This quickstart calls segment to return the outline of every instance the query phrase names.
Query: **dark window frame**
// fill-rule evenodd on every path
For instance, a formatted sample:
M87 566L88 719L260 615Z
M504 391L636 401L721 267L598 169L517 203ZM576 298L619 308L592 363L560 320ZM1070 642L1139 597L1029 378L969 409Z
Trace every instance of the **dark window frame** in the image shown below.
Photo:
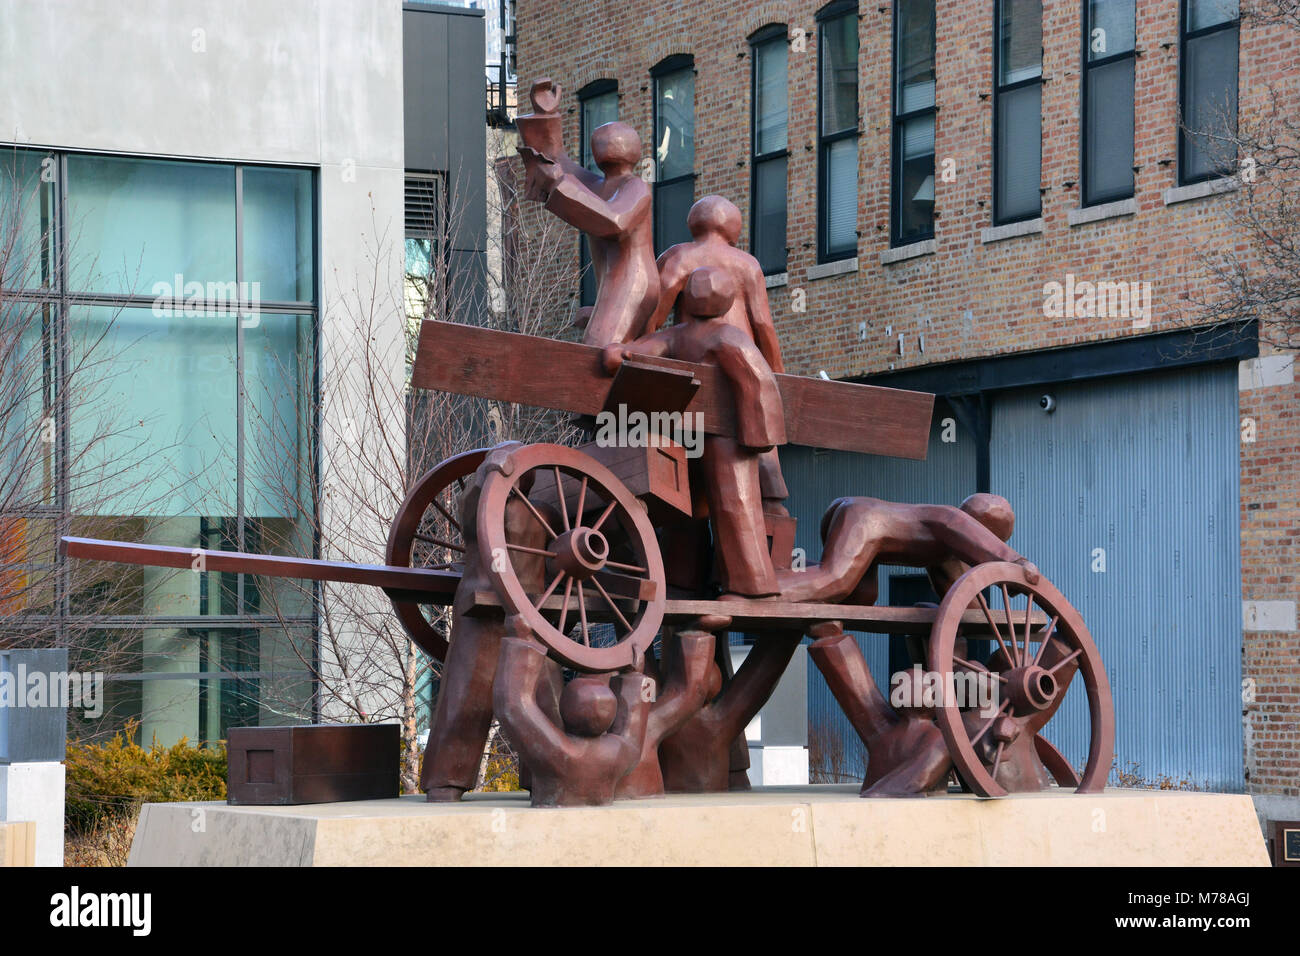
M577 92L579 131L579 164L585 166L583 159L589 149L590 130L586 129L586 116L585 105L588 100L613 93L617 101L618 91L618 80L603 78L592 81L584 86ZM579 268L579 305L585 307L595 305L596 292L594 274L592 278L592 294L588 302L585 277L589 275L591 265L590 252L585 234L579 232L578 238Z
M1236 168L1216 170L1190 177L1186 176L1188 140L1191 134L1185 126L1188 86L1190 79L1186 66L1188 42L1228 30L1236 31L1238 40L1237 87L1234 96L1237 108L1237 119L1240 113L1240 36L1241 12L1238 2L1237 18L1193 31L1187 29L1190 19L1189 0L1179 0L1179 78L1178 101L1180 121L1178 127L1178 165L1177 182L1180 187L1230 177L1235 174Z
M1080 207L1086 208L1135 197L1136 176L1128 192L1116 192L1094 196L1090 194L1090 184L1088 180L1088 153L1090 138L1088 134L1089 76L1091 71L1128 59L1134 62L1134 85L1130 92L1134 114L1134 150L1136 150L1136 66L1137 52L1136 31L1137 21L1136 14L1137 0L1134 0L1134 42L1132 50L1090 60L1091 44L1090 0L1082 0L1082 55L1080 77Z
M899 74L899 10L902 0L894 0L891 45L891 114L892 120L891 135L890 242L892 249L930 240L935 237L935 218L932 210L928 232L904 238L901 234L901 209L903 129L909 121L930 115L935 117L936 147L937 143L937 68L935 81L936 87L934 101L930 106L901 113ZM934 29L936 33L931 39L937 61L937 3L935 3ZM935 182L939 181L935 170Z
M825 65L823 53L822 32L828 23L846 17L851 17L856 28L859 16L857 0L836 0L817 11L817 135L818 139L817 208L817 260L819 264L853 259L858 255L855 216L855 240L853 249L834 251L829 249L829 223L828 164L831 146L838 142L849 139L858 140L861 132L860 99L855 105L855 126L829 134L823 131L824 109L823 97L824 87L823 79ZM856 179L859 194L861 182Z
M996 0L993 4L993 86L992 161L991 165L992 183L992 199L991 220L994 227L1035 220L1042 217L1042 188L1041 137L1042 126L1041 87L1044 81L1041 66L1042 51L1040 45L1040 69L1037 76L1003 85L1001 81L1001 26L1003 5L1008 0ZM1001 118L1000 101L1004 95L1026 88L1037 84L1040 88L1039 126L1040 130L1040 162L1039 201L1037 213L1012 217L999 217L1000 193L998 186L999 174L999 157L998 140ZM1043 15L1040 3L1040 17Z
M788 26L783 23L764 26L748 37L751 57L750 84L751 93L750 116L750 251L757 256L758 244L758 220L757 213L758 181L760 167L775 160L787 160L790 155L788 129L785 148L764 153L758 153L758 117L757 113L758 87L758 53L760 48L777 43L789 44ZM777 268L764 268L764 275L778 275L788 270L788 218L787 230L782 242L783 250L781 267ZM787 165L786 188L786 204L788 217L788 169ZM788 94L789 73L787 61L786 81Z
M52 318L42 332L43 348L49 348L49 368L45 371L54 394L48 405L55 420L53 503L33 509L13 509L12 516L54 521L59 528L67 528L71 521L86 517L73 507L68 464L71 454L73 408L67 392L71 358L73 312L80 307L106 307L120 310L151 307L158 301L155 295L77 291L70 286L71 227L68 211L68 160L73 157L116 158L121 155L85 150L6 144L0 146L0 158L17 151L38 154L53 161L56 171L51 186L50 232L41 238L51 251L51 283L42 287L22 286L4 290L7 301L49 306ZM70 559L56 551L55 594L52 613L20 613L0 618L0 637L34 626L53 629L63 635L70 628L105 628L135 630L182 627L198 629L296 627L310 630L314 668L318 663L320 626L316 604L307 614L267 614L249 607L257 602L256 574L238 574L232 594L236 613L172 615L140 614L105 615L81 613L73 604ZM312 174L312 298L308 300L269 300L256 303L260 314L308 318L311 324L313 431L320 434L321 361L321 173L317 167L233 161L184 159L148 154L125 157L140 162L230 167L234 172L236 283L241 292L244 288L243 173L249 169L292 170ZM242 436L236 446L236 514L228 517L236 530L232 541L237 550L248 550L247 537L256 533L258 517L248 514L243 484L247 469ZM237 369L241 402L237 409L241 437L245 402L243 324L235 321ZM313 480L318 479L323 448L318 440L309 454ZM201 600L208 601L206 590L221 572L207 572L209 579L200 582ZM222 672L203 679L234 680L247 678L247 674L228 677ZM319 529L313 529L312 553L320 553ZM319 691L313 693L313 710L318 706ZM132 676L116 674L114 680L130 680ZM189 515L202 523L211 516ZM240 300L238 311L251 304Z
M694 184L697 178L694 168L694 157L691 172L668 179L660 179L660 166L657 153L658 146L660 82L664 77L688 70L697 75L693 54L674 54L662 60L650 69L652 98L651 137L651 156L654 172L654 180L652 186L652 211L654 218L654 242L656 255L661 254L667 247L660 248L660 196L663 188L689 182ZM693 86L692 123L697 119ZM695 190L692 184L692 197Z

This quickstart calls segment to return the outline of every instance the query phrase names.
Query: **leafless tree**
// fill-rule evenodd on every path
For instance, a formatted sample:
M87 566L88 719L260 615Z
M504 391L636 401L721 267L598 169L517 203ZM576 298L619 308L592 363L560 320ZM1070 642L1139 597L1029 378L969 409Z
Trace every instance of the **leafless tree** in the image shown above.
M492 164L488 200L488 269L477 272L451 256L451 241L469 211L454 182L433 234L407 245L405 257L396 254L405 241L376 221L364 271L349 287L328 295L323 312L329 325L320 358L320 402L303 413L321 447L318 470L308 482L283 482L286 511L304 516L323 559L382 564L389 525L413 483L433 465L459 452L508 440L571 442L577 433L565 416L550 411L409 387L410 370L422 322L458 321L532 335L561 337L569 333L577 284L574 234L561 223L520 211L516 184L519 171L515 161L504 157ZM403 749L402 780L404 792L415 792L419 773L420 703L439 668L408 639L385 597L376 590L328 584L318 587L319 649L313 656L302 646L299 664L318 680L322 711L341 720L400 722ZM278 614L307 596L276 588L270 613ZM454 640L449 610L428 608L434 627ZM279 459L298 454L296 449L271 445L250 452ZM290 552L295 542L267 540L264 550ZM556 288L556 267L574 272L566 288ZM393 301L394 270L401 270L402 301ZM492 740L488 749L499 755L500 741Z
M140 631L101 626L107 616L139 612L139 579L112 564L67 562L58 557L59 537L69 535L135 538L147 533L151 519L131 516L148 514L170 476L160 459L172 445L156 441L148 421L123 422L115 404L113 380L128 370L114 310L99 309L95 321L76 321L87 306L59 289L57 243L65 243L66 259L75 259L76 236L61 240L55 233L47 166L33 163L31 152L0 151L0 646L68 648L70 669L90 672L141 671ZM89 723L74 709L72 732L90 736L114 730L113 715Z
M1241 110L1219 116L1209 129L1196 131L1222 169L1237 169L1232 197L1225 197L1233 241L1216 240L1197 249L1199 280L1189 295L1189 323L1202 328L1202 335L1215 336L1244 321L1258 320L1261 343L1278 350L1294 351L1300 343L1300 81L1281 69L1262 91L1243 88ZM1252 0L1241 5L1242 35L1267 32L1290 40L1292 47L1300 40L1300 3L1295 0Z

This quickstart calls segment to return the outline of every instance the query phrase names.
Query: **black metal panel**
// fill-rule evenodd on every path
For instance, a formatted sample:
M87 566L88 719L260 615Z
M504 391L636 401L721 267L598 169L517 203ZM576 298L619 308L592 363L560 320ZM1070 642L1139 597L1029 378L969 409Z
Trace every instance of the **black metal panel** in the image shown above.
M446 171L448 159L448 22L451 18L438 11L406 8L403 13L404 141L406 169L427 172Z
M934 392L939 395L973 395L983 392L1040 385L1251 358L1258 355L1258 324L1254 320L1237 324L1126 337L1056 349L1027 352L916 368L851 379L866 384Z
M442 18L446 24L447 46L448 154L446 167L452 226L451 245L452 250L484 250L486 241L486 117L484 57L485 43L484 20L480 17L448 16Z

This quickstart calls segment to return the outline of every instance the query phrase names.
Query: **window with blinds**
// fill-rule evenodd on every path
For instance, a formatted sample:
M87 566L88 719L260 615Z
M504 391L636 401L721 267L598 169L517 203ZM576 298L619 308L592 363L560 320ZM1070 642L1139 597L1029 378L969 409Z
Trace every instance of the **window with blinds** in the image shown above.
M1088 206L1125 199L1134 195L1133 153L1134 147L1135 0L1088 0L1085 22L1082 91L1083 206Z
M1238 103L1238 47L1240 15L1238 0L1182 0L1180 57L1181 67L1179 154L1179 182L1184 185L1234 173L1237 160L1236 138Z
M898 246L933 238L934 233L936 85L935 70L935 5L933 0L896 0L894 30L893 151L891 245Z
M584 86L578 93L580 108L580 163L593 172L600 172L591 153L591 134L600 126L618 120L618 94L617 81L601 79ZM591 265L590 248L585 234L579 233L580 284L580 306L594 306L597 290L597 280Z
M675 244L691 240L685 219L694 200L695 119L694 90L694 60L690 55L675 55L660 62L651 70L654 86L655 171L654 198L654 228L656 255Z
M1042 10L1040 0L997 0L996 29L994 52L995 91L994 106L994 224L1003 224L1033 219L1041 215L1041 158Z
M851 258L857 255L858 167L858 18L856 0L838 0L819 10L819 133L818 256L820 263Z
M785 272L787 264L787 173L788 151L788 60L787 29L785 25L771 25L751 35L752 63L752 167L751 194L751 250L767 275Z

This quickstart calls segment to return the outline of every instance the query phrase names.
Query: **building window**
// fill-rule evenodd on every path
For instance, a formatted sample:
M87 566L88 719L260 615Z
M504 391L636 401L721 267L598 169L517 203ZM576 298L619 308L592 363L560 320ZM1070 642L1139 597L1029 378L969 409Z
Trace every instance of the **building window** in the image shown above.
M408 173L405 180L404 207L404 231L408 309L407 316L445 318L435 314L432 307L437 300L430 285L442 271L434 268L435 256L441 254L440 239L444 226L445 200L445 184L440 174Z
M895 7L895 78L893 96L893 154L891 243L896 246L929 239L934 236L936 82L935 77L935 5L933 0L897 0Z
M673 245L691 239L685 220L694 201L695 121L693 56L675 54L653 68L655 143L654 226L656 254Z
M994 224L1002 224L1036 218L1041 215L1041 150L1042 14L1040 0L997 0L994 54L995 89L994 104Z
M1088 0L1084 36L1082 99L1083 205L1088 206L1128 198L1134 195L1133 154L1134 150L1135 0Z
M752 112L751 251L767 275L776 274L786 271L788 130L787 33L786 25L771 25L750 36L752 51Z
M1183 0L1181 20L1181 66L1179 156L1179 182L1188 184L1234 173L1237 158L1235 143L1238 101L1238 66L1239 4L1234 0Z
M857 253L858 96L858 23L856 2L839 0L819 10L819 140L818 259L823 262L855 257Z
M594 172L600 172L591 154L590 140L592 132L600 126L618 119L618 101L617 82L613 80L597 80L582 88L578 94L580 106L580 164ZM579 240L580 278L580 304L584 306L594 305L597 291L596 277L591 266L590 251L586 235L580 233Z
M312 555L314 546L317 285L316 260L316 177L312 170L16 150L0 153L0 215L36 253L1 276L0 343L15 330L30 362L2 363L0 390L25 397L19 408L0 402L0 438L15 428L49 436L35 446L1 443L0 582L20 576L25 588L0 608L0 632L78 634L76 648L103 647L91 663L110 673L104 722L142 719L141 739L213 741L233 726L292 714L310 717L313 685L301 662L314 648L314 593L292 582L197 569L197 573L65 561L56 550L60 533L181 547Z

